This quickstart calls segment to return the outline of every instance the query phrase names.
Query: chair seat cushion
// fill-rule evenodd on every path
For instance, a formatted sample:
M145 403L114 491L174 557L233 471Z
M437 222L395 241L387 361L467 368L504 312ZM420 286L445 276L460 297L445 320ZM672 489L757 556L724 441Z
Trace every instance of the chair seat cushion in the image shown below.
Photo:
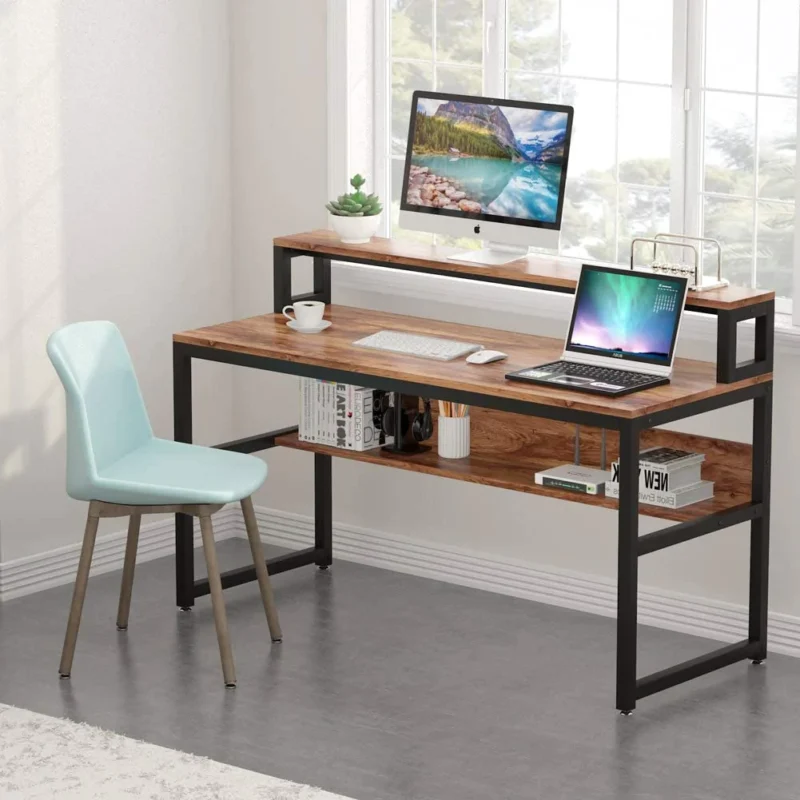
M153 438L101 471L92 490L92 499L112 503L138 505L184 504L220 504L237 501L249 496L263 484L267 474L267 465L259 458L250 455Z

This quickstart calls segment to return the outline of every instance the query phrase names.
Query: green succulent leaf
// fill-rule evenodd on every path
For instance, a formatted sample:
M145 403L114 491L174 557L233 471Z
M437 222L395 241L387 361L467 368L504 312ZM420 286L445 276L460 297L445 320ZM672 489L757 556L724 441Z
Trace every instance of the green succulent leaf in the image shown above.
M361 188L367 180L358 173L351 178L350 183L355 190L354 192L339 195L337 199L329 202L326 207L330 213L339 216L373 216L382 212L382 206L380 200L376 194L366 194Z

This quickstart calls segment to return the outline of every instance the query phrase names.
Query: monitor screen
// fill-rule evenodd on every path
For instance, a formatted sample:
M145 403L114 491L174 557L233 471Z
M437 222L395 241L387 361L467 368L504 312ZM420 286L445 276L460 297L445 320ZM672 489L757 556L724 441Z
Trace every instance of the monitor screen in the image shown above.
M687 289L687 279L683 277L664 276L628 270L584 265L577 290L567 345L568 351L646 362L669 367L671 363Z
M566 106L415 91L412 101L410 130L401 200L403 210L555 229L560 228L572 123L573 109Z

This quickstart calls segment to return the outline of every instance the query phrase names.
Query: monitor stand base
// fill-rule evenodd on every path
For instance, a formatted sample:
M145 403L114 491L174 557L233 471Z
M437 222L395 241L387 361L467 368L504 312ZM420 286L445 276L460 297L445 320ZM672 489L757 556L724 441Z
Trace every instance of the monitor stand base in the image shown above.
M527 256L530 249L526 246L517 247L494 242L488 242L486 247L481 249L464 251L447 257L447 260L472 263L481 266L496 266L503 265Z

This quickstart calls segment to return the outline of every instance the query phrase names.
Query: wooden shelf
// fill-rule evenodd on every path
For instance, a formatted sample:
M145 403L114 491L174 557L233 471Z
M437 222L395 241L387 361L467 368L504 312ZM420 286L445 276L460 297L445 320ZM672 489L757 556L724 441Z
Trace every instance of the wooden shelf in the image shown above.
M569 424L473 407L471 411L471 454L467 459L453 460L440 458L436 449L436 434L427 444L434 445L430 451L409 455L395 455L379 449L360 452L301 442L296 434L281 435L276 441L281 446L491 486L608 508L616 508L618 504L614 499L586 495L539 486L534 481L534 472L573 461L575 427ZM676 510L640 504L640 514L668 520L686 521L729 510L751 501L751 445L658 429L643 433L641 447L668 446L706 453L703 478L715 481L715 498ZM582 464L600 465L600 429L581 428ZM607 434L608 464L617 457L619 437L609 430Z
M460 251L455 248L433 246L415 242L375 237L367 244L357 245L342 243L336 234L328 230L317 230L309 232L278 237L273 240L275 245L311 255L329 256L344 261L352 261L390 268L448 275L504 284L545 288L550 290L574 293L581 267L572 260L533 255L499 266L485 266L449 260L448 257ZM699 293L690 291L686 303L686 309L709 313L720 310L732 310L774 299L774 291L731 286Z
M505 378L506 373L559 359L563 351L563 340L336 305L329 305L324 316L333 324L326 330L312 337L290 331L282 314L269 314L174 334L173 341L213 350L275 360L276 364L270 368L280 371L280 362L345 372L351 376L347 382L368 385L371 377L422 384L442 390L440 398L450 389L521 403L563 408L621 419L637 418L732 392L742 387L771 380L771 372L731 384L717 383L715 364L676 358L670 384L618 397L578 392L553 386L510 381ZM508 353L508 360L481 366L466 363L464 359L442 362L353 346L356 340L381 330L397 330L476 343Z

